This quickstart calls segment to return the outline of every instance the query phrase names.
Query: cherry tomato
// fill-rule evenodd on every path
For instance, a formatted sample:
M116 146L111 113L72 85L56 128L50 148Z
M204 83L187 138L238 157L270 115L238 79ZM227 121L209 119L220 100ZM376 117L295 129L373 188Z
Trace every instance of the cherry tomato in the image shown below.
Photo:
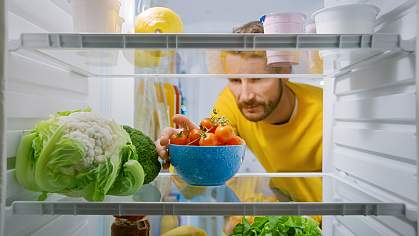
M206 134L202 136L199 142L199 145L202 146L217 146L218 144L217 138L216 138L215 134L211 133L206 133Z
M171 144L180 145L186 145L188 140L188 139L184 132L180 131L182 132L176 133L178 134L173 134L170 138L170 142Z
M199 129L192 129L189 134L187 143L190 145L198 146L199 144L200 139L201 137L202 131Z
M231 139L226 142L226 145L239 145L243 144L243 143L242 139L238 136L234 135Z
M200 125L200 127L203 131L211 133L214 133L215 131L216 126L214 126L214 125L209 118L204 118L206 119L201 120Z
M215 134L219 142L224 144L225 143L229 140L235 135L233 127L229 125L224 125L226 126L218 126L215 131Z
M217 124L215 125L214 126L209 132L214 133L215 135L215 131L220 125Z

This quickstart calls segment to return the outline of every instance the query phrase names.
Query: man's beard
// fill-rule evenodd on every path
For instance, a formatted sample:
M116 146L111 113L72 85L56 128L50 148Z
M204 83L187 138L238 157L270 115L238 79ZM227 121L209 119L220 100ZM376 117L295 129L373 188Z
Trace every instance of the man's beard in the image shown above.
M267 118L274 110L277 106L280 100L280 98L277 99L273 101L263 102L258 102L253 100L244 102L239 104L239 108L242 114L247 120L255 122L261 121ZM257 107L263 106L263 113L260 115L256 117L250 117L243 111L245 108L252 107Z
M238 103L238 106L240 111L245 118L250 121L255 122L261 121L265 119L272 114L272 113L278 105L281 99L283 91L282 82L282 80L279 84L279 89L278 87L279 92L279 96L274 100L266 101L257 101L256 98L254 99ZM250 108L253 107L263 107L263 114L260 115L256 117L248 117L244 111L245 108Z

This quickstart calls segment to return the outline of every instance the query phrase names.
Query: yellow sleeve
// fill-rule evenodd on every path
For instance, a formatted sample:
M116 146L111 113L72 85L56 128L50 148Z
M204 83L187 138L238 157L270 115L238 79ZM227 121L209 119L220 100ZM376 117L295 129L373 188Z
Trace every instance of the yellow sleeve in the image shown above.
M303 202L322 202L322 177L317 177L303 178L299 177L295 178L291 177L288 178L272 178L270 182L271 188L279 191L284 194L289 196L292 201Z

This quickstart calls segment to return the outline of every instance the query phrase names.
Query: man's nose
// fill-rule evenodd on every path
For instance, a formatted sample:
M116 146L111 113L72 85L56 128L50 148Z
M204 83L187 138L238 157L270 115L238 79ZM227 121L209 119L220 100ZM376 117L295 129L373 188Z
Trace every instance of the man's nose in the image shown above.
M241 88L241 100L244 101L248 101L254 98L255 97L255 93L253 92L252 87L247 81L242 81Z

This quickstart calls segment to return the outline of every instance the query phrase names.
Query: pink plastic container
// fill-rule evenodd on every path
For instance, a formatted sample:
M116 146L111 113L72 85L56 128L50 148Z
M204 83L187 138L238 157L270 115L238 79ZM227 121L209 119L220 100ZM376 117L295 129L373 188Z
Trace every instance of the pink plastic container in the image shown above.
M304 14L296 12L288 12L284 13L272 13L261 17L260 20L263 24L265 34L280 33L305 33L304 25L306 17ZM273 51L267 50L267 64L271 66L275 67L293 64L299 64L299 52L295 51Z
M316 27L315 23L308 23L305 27L305 32L307 33L314 34L318 31L316 31Z

